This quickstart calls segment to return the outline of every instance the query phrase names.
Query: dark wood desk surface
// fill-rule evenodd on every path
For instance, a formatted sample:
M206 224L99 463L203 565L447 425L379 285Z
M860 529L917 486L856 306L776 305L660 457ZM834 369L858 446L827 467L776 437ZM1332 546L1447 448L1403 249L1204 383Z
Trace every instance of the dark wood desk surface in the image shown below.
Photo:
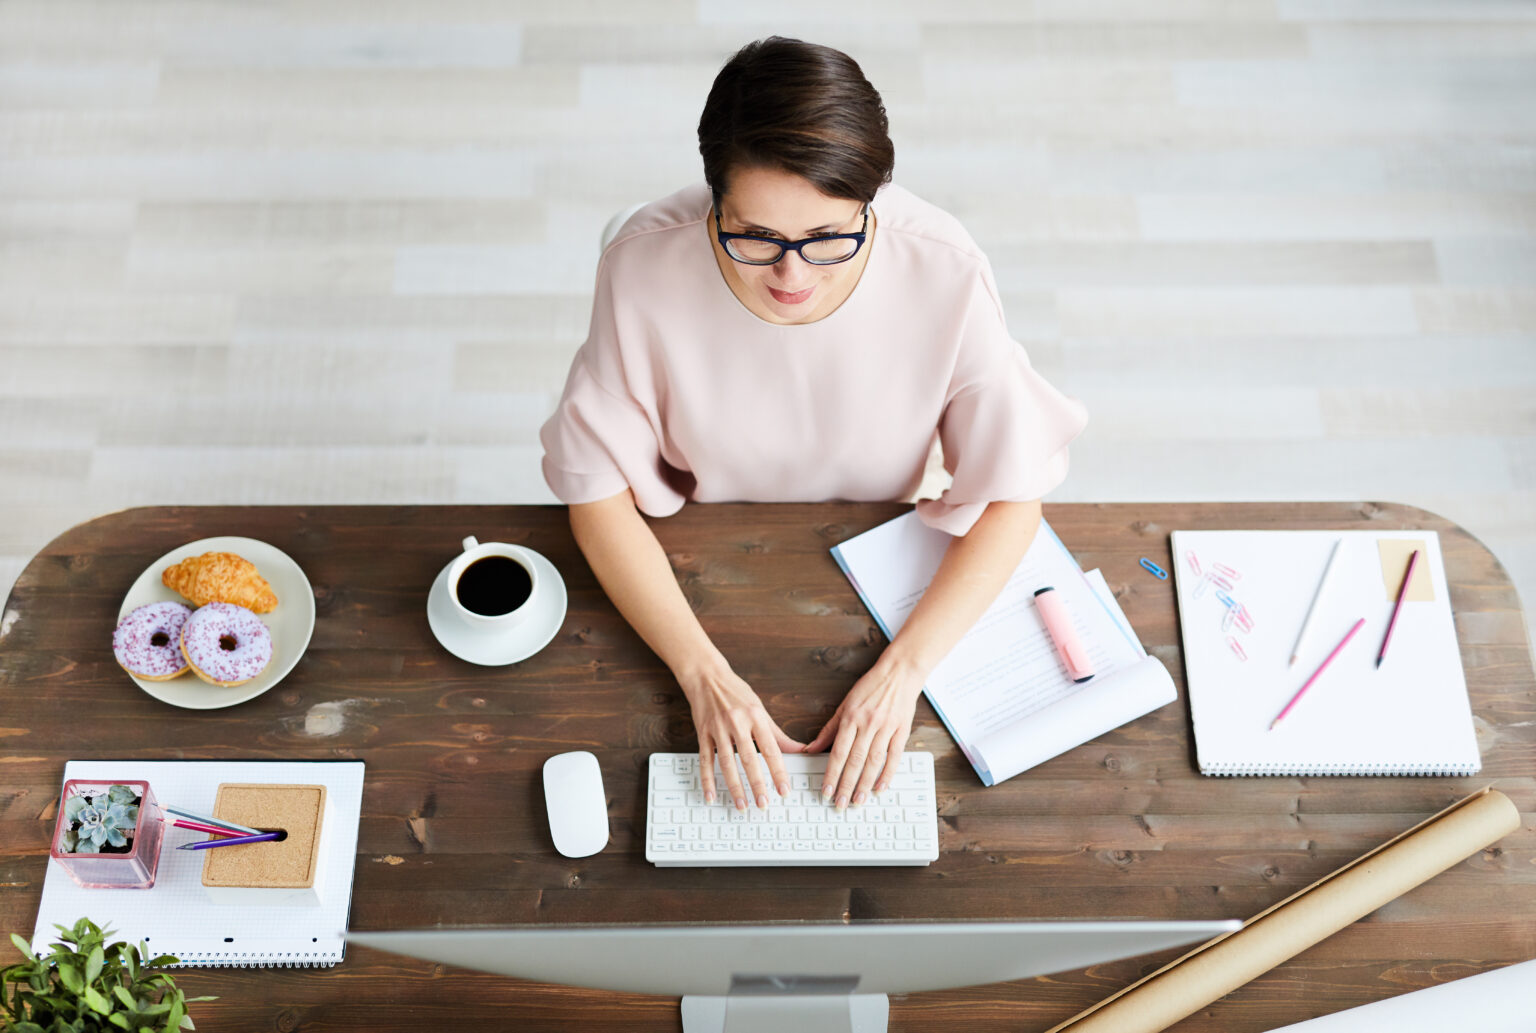
M691 720L678 687L607 602L573 542L561 507L301 507L137 509L105 516L59 536L21 574L0 624L0 928L31 934L63 765L67 758L364 758L368 763L351 923L364 930L449 924L727 920L1246 918L1484 784L1498 785L1527 816L1523 829L1186 1020L1177 1030L1258 1031L1536 956L1536 682L1517 596L1499 562L1460 527L1410 506L1331 504L1047 505L1045 514L1085 569L1100 567L1143 641L1180 683L1181 700L990 790L981 786L925 702L911 744L937 755L942 858L920 869L655 869L643 860L642 772L649 752L692 749ZM1138 567L1141 555L1168 566L1171 528L1432 528L1440 533L1485 769L1479 778L1201 778L1194 768L1173 588ZM809 739L884 641L827 552L829 546L902 511L900 505L694 505L654 526L707 630L791 734ZM306 657L265 696L223 711L176 710L138 691L114 663L108 641L124 591L149 562L180 543L220 533L258 537L289 552L314 584L319 616ZM188 970L179 976L189 993L222 997L194 1009L201 1030L670 1029L679 1028L676 999L579 991L447 968L354 948L336 970ZM558 565L570 589L570 612L559 636L538 656L509 668L478 668L449 656L430 636L424 609L428 586L466 534L530 545ZM892 1028L1043 1029L1116 990L1177 951L1045 978L892 999ZM544 820L538 768L551 753L589 748L602 760L613 838L603 854L574 862L553 852ZM343 725L305 729L311 707L342 700Z

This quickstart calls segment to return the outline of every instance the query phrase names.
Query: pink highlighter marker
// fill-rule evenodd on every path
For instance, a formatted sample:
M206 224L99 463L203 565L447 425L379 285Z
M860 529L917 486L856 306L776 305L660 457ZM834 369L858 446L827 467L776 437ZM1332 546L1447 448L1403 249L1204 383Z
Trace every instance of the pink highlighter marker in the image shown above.
M1036 591L1035 600L1038 612L1070 676L1077 682L1084 682L1093 677L1095 672L1091 661L1077 634L1065 605L1054 588L1047 586Z

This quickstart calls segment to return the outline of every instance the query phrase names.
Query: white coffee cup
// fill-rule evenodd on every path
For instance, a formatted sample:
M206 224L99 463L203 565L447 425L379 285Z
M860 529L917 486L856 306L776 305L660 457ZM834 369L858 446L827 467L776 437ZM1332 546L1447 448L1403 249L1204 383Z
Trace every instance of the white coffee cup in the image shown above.
M535 552L520 546L497 542L480 543L474 536L463 538L463 552L450 565L447 582L448 593L454 613L467 625L476 630L507 631L523 623L534 610L539 595L540 581L534 562ZM467 587L479 593L469 602L480 602L485 609L498 610L505 604L511 607L502 612L479 612L460 598L461 580L467 571L478 562L498 557L512 561L527 576L526 595L519 575L507 568L503 573L511 576L506 584L499 584L495 578L484 584L472 574L472 583ZM488 607L483 606L487 602L495 604Z

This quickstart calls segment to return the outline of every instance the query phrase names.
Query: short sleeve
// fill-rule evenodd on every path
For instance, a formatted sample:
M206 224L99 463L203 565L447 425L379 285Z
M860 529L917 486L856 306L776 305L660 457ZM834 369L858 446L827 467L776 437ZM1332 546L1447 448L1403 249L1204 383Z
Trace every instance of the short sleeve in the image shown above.
M972 295L956 365L939 427L946 467L954 480L938 499L918 502L919 517L928 525L960 537L969 531L989 503L996 501L1030 501L1045 496L1065 479L1068 469L1068 444L1081 433L1087 422L1087 409L1078 401L1064 395L1033 369L1022 346L1009 337L988 269L983 265Z
M675 476L662 457L651 371L626 369L613 307L613 291L606 264L600 266L588 339L576 354L557 410L539 431L545 452L541 469L553 493L566 504L579 504L608 498L630 488L639 509L652 517L674 514L686 500L675 484Z

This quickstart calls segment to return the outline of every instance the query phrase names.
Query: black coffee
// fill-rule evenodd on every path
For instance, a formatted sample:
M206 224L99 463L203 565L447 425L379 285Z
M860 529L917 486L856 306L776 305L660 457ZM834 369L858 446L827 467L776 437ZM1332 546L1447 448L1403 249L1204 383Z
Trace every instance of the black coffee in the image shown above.
M531 595L532 581L528 572L519 562L504 556L488 556L471 563L459 578L456 594L459 602L467 609L479 615L494 617L510 613L525 603Z

